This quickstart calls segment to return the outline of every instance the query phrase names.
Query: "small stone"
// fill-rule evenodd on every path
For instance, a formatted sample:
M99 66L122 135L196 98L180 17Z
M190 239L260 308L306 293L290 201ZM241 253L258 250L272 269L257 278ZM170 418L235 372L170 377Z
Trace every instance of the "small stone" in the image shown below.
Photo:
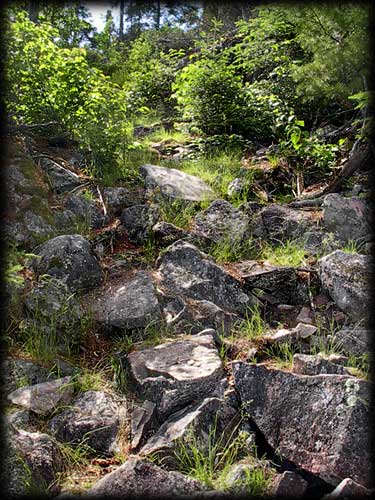
M308 484L300 475L295 473L291 471L286 471L281 474L277 475L274 479L271 487L272 491L272 495L278 498L302 498L306 492Z
M305 307L302 307L296 319L297 323L303 323L312 325L314 324L314 320L312 311L310 307L303 306Z
M297 338L303 339L304 340L309 338L317 332L317 327L309 324L299 323L298 323L294 330L297 334Z
M346 478L339 483L339 484L332 492L324 496L322 500L348 499L369 498L374 495L375 491L374 489L369 489L352 480L351 478Z
M326 359L320 356L307 355L298 353L293 355L293 372L304 375L332 374L348 375L348 372L343 366L333 363Z
M156 405L152 402L147 400L142 403L142 406L136 406L133 410L131 420L131 433L132 437L131 446L132 449L136 449L139 445L144 435L147 431L152 422L154 416L154 412Z

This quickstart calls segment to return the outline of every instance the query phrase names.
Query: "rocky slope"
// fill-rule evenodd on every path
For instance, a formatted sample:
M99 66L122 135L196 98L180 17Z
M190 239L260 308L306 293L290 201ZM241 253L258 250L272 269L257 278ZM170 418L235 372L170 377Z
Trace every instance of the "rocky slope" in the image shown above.
M228 200L218 200L203 181L176 170L146 164L140 171L145 181L142 187L96 185L80 172L77 152L66 149L52 151L14 140L8 151L8 212L6 224L9 238L30 253L21 272L22 286L9 283L9 352L5 363L3 397L8 407L5 422L8 451L3 483L11 496L43 490L51 496L134 495L199 498L243 493L263 496L307 498L343 498L371 494L369 431L371 382L364 372L370 349L369 312L369 279L371 263L370 198L351 193L328 194L320 208L299 210L286 205L249 202L235 208ZM304 264L281 266L257 258L249 251L242 260L220 263L213 256L220 245L245 249L250 240L257 250L265 243L288 253L290 240L304 250ZM177 199L184 205L198 207L188 228L180 228L163 220L163 205ZM217 454L210 474L193 477L193 452L202 454L200 463L209 466L209 452Z

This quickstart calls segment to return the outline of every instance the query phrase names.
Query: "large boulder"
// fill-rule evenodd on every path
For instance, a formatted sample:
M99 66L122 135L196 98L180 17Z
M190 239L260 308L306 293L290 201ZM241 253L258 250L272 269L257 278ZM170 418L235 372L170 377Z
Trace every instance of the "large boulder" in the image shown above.
M235 313L245 313L247 308L255 304L256 299L244 293L238 281L227 273L193 245L183 241L177 241L169 247L157 261L160 285L176 295L199 300L208 300L224 310Z
M54 234L55 224L54 216L48 202L48 186L44 179L42 170L35 163L32 158L25 153L19 145L13 144L8 144L8 148L6 161L7 165L6 172L7 203L4 228L7 237L16 242L30 249L37 244L49 238Z
M282 266L273 266L265 262L260 262L252 260L238 262L232 265L236 272L240 277L244 284L244 289L250 291L258 289L267 294L272 296L273 302L277 303L297 305L308 303L309 299L308 283L306 279L306 273L301 272L292 267Z
M26 496L31 499L35 495L47 495L52 496L58 494L60 489L58 481L58 476L63 470L63 459L57 443L55 440L46 434L38 432L30 432L12 427L7 432L6 436L7 446L7 453L2 465L2 490L6 498L18 498Z
M253 220L253 236L263 238L275 243L282 242L289 240L294 240L303 237L307 231L315 228L321 215L291 208L283 205L274 204L270 204L257 213Z
M332 193L325 196L323 203L323 223L326 229L334 233L339 240L343 243L349 242L350 240L361 243L371 240L370 213L370 204L360 197L344 197L336 193Z
M68 404L72 400L73 394L73 387L71 377L63 377L63 378L37 384L30 386L22 387L8 394L8 400L13 404L21 406L34 412L41 415L47 415L51 413L60 406Z
M157 206L143 205L136 205L125 209L121 215L121 223L126 230L130 241L136 244L142 245L146 243L152 234L152 228L157 222L160 216L160 212Z
M370 382L343 375L317 375L313 376L299 375L258 365L249 364L241 362L233 362L233 372L236 388L246 411L251 417L271 447L278 450L281 455L298 466L315 474L325 481L335 486L343 479L349 476L365 486L370 484L370 473L368 465L371 457L368 449L369 429L369 412Z
M149 274L144 271L138 271L133 277L121 284L110 285L102 290L99 296L92 306L95 320L108 329L125 329L130 330L140 328L145 328L149 323L161 320L161 311L153 282Z
M192 445L191 441L192 437L204 449L215 443L223 448L227 446L229 437L233 432L236 426L239 422L239 414L234 408L228 405L218 398L206 398L202 402L186 407L170 416L168 419L140 450L140 455L144 456L157 454L164 457L164 463L167 456L173 464L173 453L183 444L188 447Z
M196 177L175 169L146 164L140 167L140 174L144 176L146 188L152 191L158 190L163 195L169 198L175 199L179 199L187 201L203 201L214 198L214 194L211 188L200 179Z
M343 312L347 314L352 321L364 320L368 319L370 301L369 303L370 288L369 279L371 271L372 257L358 254L350 254L337 249L335 252L325 256L318 261L321 281L323 289L328 292L336 304Z
M41 157L39 160L39 164L45 173L47 180L51 186L52 189L57 193L63 193L71 190L81 185L83 181L78 175L71 171L65 168L55 161L47 157Z
M85 224L89 227L96 229L103 227L108 221L108 217L104 214L102 209L95 199L91 199L79 194L72 194L66 200L64 206L69 211L75 216L77 222Z
M172 471L167 471L149 461L140 459L139 457L131 456L124 464L114 471L108 474L98 481L85 495L89 497L100 498L175 498L179 496L186 498L196 492L202 491L207 489L203 483L188 477L180 473Z
M47 274L60 279L65 282L72 291L88 290L99 286L103 280L103 272L98 260L95 255L88 240L78 234L58 236L37 247L34 251L39 257L34 263L34 269L38 275Z
M372 332L368 329L357 327L353 327L351 328L343 328L335 332L333 336L333 340L339 347L339 349L349 356L361 356L365 354L371 352L371 344Z
M60 441L67 442L76 445L82 443L88 446L94 451L110 455L120 451L119 443L117 437L121 424L124 425L124 409L115 400L113 396L105 392L92 390L79 395L71 404L68 408L64 409L50 420L48 427L49 431Z
M212 241L216 243L222 241L241 242L250 236L249 231L249 217L243 212L233 207L228 201L218 199L214 201L207 209L197 214L194 220L194 226L195 230L201 232Z
M198 399L206 397L213 392L223 376L223 366L213 339L212 335L193 335L174 341L164 343L154 347L132 352L127 357L130 375L134 388L142 400L146 399L155 403L157 415L161 420L165 420L171 414Z

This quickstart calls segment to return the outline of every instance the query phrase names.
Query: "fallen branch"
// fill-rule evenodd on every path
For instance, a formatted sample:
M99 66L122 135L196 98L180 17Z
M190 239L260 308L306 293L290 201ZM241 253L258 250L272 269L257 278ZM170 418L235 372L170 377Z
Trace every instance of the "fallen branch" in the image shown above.
M51 122L35 124L27 124L11 125L7 127L7 132L9 133L28 130L32 130L38 128L45 128L50 127L56 125L60 125L61 127L61 123L56 121L51 121Z

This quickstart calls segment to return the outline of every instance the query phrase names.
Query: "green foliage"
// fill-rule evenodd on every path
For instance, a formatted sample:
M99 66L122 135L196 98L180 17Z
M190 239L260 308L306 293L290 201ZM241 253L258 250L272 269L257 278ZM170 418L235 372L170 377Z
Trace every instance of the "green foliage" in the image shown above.
M212 245L208 251L214 258L218 262L222 263L229 262L233 262L246 259L250 259L256 256L257 252L257 249L252 239L240 240L229 236L220 240Z
M191 222L194 215L198 212L201 207L201 203L191 203L178 199L173 200L167 199L163 199L159 201L159 207L161 211L163 221L173 224L180 228L186 229Z
M244 338L250 340L258 339L264 335L269 329L269 327L263 318L259 306L254 306L246 312L244 320L239 320L234 326L232 333L234 337Z
M277 246L262 241L262 248L258 258L260 260L267 260L271 265L290 266L294 267L303 266L305 263L306 253L303 245L297 241L287 240L286 242L278 244Z
M59 32L47 23L34 24L28 20L25 13L18 12L14 21L9 23L7 42L8 58L6 69L8 84L8 113L17 121L23 123L37 123L55 120L62 124L84 147L91 151L93 163L97 170L113 167L113 163L121 163L130 141L131 126L129 120L129 112L126 92L112 82L100 70L89 67L85 48L61 48L54 41Z

